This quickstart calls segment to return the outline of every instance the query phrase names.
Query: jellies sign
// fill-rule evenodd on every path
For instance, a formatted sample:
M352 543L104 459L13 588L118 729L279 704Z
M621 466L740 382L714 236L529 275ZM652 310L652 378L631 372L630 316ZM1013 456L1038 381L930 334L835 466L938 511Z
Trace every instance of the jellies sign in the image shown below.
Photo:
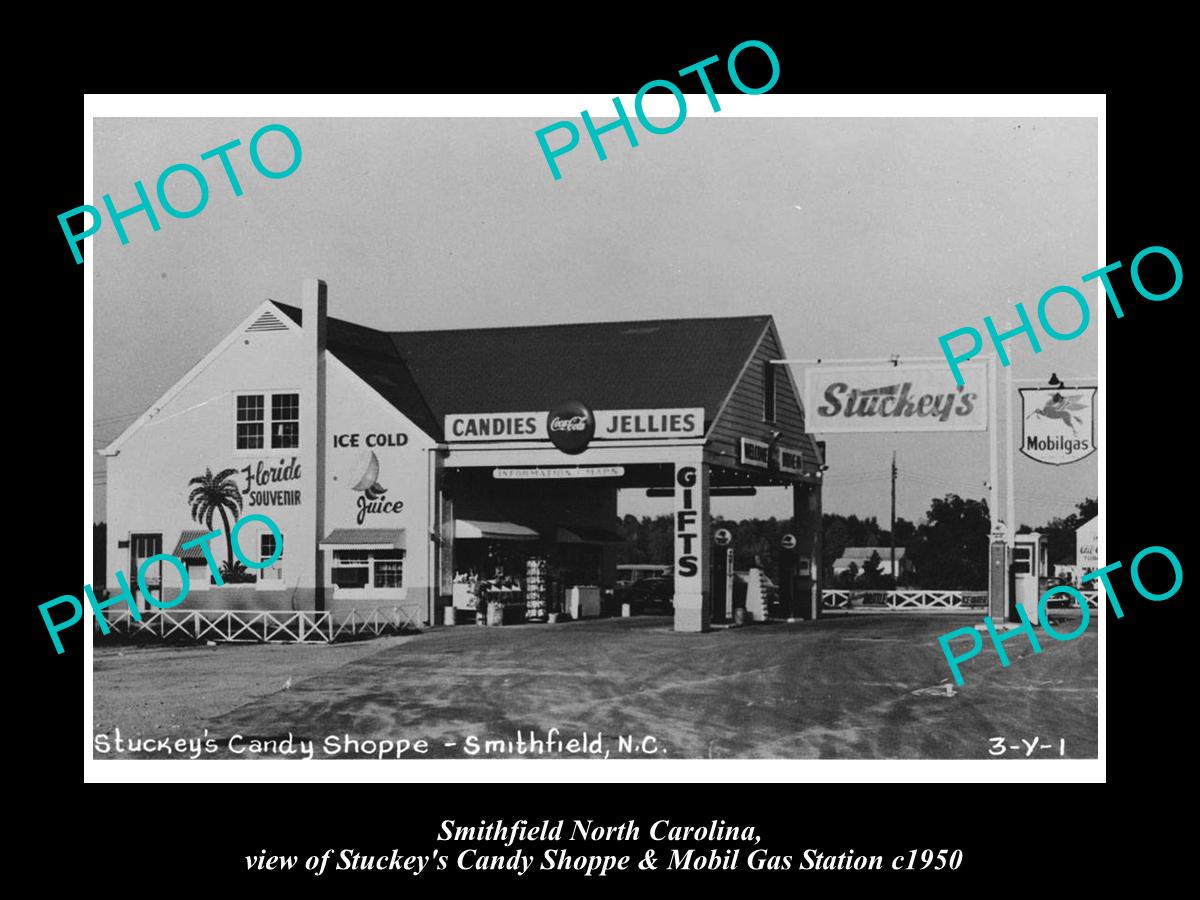
M550 441L566 446L565 453L580 452L592 441L630 441L689 438L703 438L705 415L703 408L640 409L636 410L592 410L580 401L570 401L548 411L452 414L445 417L445 434L451 443ZM588 441L578 440L585 435Z

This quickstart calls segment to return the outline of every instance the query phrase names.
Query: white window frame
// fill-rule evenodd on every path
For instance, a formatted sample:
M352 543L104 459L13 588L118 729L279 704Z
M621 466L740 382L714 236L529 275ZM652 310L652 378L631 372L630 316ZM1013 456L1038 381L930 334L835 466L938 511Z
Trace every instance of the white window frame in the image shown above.
M266 452L268 440L267 435L268 422L267 401L270 395L263 392L239 392L234 395L233 410L234 425L233 430L233 444L235 453L244 455L249 454L258 454ZM238 426L244 423L238 418L240 399L255 397L262 403L263 415L260 420L253 420L253 424L262 424L262 446L257 448L251 447L238 447Z
M299 433L300 423L300 391L275 391L270 394L270 408L266 410L268 422L266 442L269 442L271 451L286 450L298 450L300 446L300 437ZM296 417L279 419L279 423L296 423L296 444L290 447L276 446L274 442L274 427L276 423L274 415L274 402L277 397L290 396L296 397Z
M366 549L348 547L341 549L334 549L330 552L329 563L328 581L335 591L345 591L358 592L366 590L373 583L372 578L371 551ZM363 587L344 587L336 584L333 580L332 570L336 568L361 568L360 565L347 566L336 558L338 553L349 553L366 556L367 579Z
M403 590L405 586L404 581L404 567L406 556L405 550L399 548L388 551L371 551L370 560L370 579L369 584L373 590L388 591ZM400 584L387 586L380 586L375 583L378 575L377 564L400 562ZM376 559L376 552L390 552L399 554L398 558Z
M283 567L284 557L282 553L270 566L257 570L258 583L274 586L277 582L281 587L283 579ZM263 548L264 538L270 538L274 541L274 534L269 530L265 530L259 533L259 563L265 562L272 554L265 552ZM282 545L282 532L279 544Z
M301 391L297 389L260 389L238 391L234 392L233 411L233 454L239 457L273 455L281 452L295 452L301 449L299 434L299 425L303 404ZM238 399L246 397L256 397L262 400L263 418L255 422L262 425L262 446L258 448L238 448L238 425L241 424L238 419ZM281 419L280 422L297 422L297 444L292 447L273 447L273 401L275 396L295 395L297 399L297 419Z
M361 598L406 591L406 579L405 564L407 560L407 553L405 549L397 548L390 548L386 551L381 548L343 547L345 548L331 550L329 555L327 578L336 595L342 595ZM362 587L343 587L334 583L332 569L345 567L335 556L339 553L350 553L367 556L367 581ZM377 563L393 562L398 561L393 559L376 559L375 554L380 552L398 552L401 566L400 585L385 587L375 587Z

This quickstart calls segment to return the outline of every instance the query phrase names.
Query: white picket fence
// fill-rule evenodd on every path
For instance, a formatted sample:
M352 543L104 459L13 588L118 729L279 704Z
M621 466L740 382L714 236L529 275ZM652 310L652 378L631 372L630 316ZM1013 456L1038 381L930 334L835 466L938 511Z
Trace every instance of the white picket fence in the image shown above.
M923 611L976 613L987 610L988 595L986 591L917 590L869 591L863 590L831 589L822 591L822 608L828 610L855 611ZM1097 596L1096 591L1082 591L1090 609L1096 608ZM1059 597L1065 606L1075 605L1069 597Z
M368 634L376 636L408 627L419 629L421 625L412 607L393 606L350 611L344 615L321 611L152 610L142 612L140 621L127 609L106 611L106 619L111 633L125 636L194 641L280 643L329 643L341 638L359 637Z

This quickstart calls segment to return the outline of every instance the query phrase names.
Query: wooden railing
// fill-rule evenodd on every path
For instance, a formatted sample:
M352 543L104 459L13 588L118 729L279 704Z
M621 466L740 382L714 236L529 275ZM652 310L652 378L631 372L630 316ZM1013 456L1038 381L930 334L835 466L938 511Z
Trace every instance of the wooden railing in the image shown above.
M390 630L398 631L407 626L416 629L421 629L421 624L417 619L412 607L395 606L390 608L375 608L364 611L354 610L336 623L331 623L330 642L345 634L357 636L367 633L378 635Z
M837 589L822 591L823 609L901 610L974 611L986 609L987 591L917 590L874 591Z
M419 629L421 625L412 607L395 606L351 611L344 615L321 611L152 610L142 612L140 621L128 609L105 611L111 635L196 642L322 643L369 634L374 636L408 627Z
M987 611L987 591L917 590L875 591L863 590L833 589L822 591L822 608L829 610L869 610L910 611L925 610L949 612L972 612ZM1051 599L1054 606L1068 607L1076 604L1068 595ZM1082 591L1090 609L1095 609L1097 605L1097 591Z

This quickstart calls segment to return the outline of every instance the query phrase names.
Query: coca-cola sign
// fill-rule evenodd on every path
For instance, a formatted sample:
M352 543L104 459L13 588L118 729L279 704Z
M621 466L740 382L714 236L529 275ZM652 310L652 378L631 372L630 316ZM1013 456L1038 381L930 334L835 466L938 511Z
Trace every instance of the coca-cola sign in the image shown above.
M547 416L547 433L554 446L565 453L578 454L585 450L595 433L596 421L592 410L580 401L567 401L549 412Z

